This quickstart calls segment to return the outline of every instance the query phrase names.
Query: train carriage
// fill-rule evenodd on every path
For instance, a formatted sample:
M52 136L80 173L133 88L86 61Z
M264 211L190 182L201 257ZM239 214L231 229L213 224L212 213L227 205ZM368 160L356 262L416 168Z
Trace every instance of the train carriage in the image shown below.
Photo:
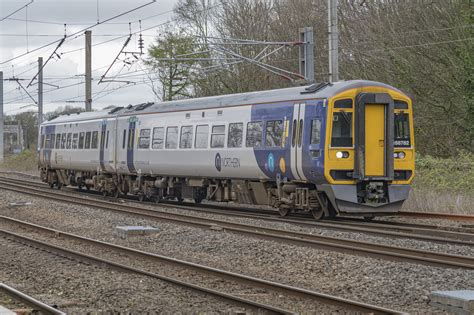
M147 103L106 111L64 115L43 123L41 129L39 161L42 179L52 186L70 185L95 189L110 195L131 194L155 200L193 198L197 203L203 200L230 201L238 203L268 205L278 209L282 216L292 212L311 212L316 219L339 215L360 215L368 218L378 215L396 213L407 198L414 173L414 149L412 105L409 97L395 88L379 82L354 80L274 90L156 103Z

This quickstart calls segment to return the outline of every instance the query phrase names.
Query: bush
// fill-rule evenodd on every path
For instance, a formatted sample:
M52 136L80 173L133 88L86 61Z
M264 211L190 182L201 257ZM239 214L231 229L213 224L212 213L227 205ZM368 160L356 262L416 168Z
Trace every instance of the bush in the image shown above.
M466 151L461 151L457 156L448 158L441 158L429 156L425 156L417 155L416 160L416 170L414 183L413 187L417 190L443 191L447 191L459 193L474 194L474 153Z
M1 165L4 169L16 171L36 171L38 168L38 164L37 157L34 151L29 150L25 150L19 154L6 156L3 165Z

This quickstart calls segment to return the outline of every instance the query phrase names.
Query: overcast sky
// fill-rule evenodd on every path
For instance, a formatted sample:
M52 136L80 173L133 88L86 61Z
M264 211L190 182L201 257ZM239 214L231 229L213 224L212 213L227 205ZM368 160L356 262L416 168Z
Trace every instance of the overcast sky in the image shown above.
M33 50L62 38L64 34L64 24L66 24L66 34L70 35L96 23L150 2L146 0L34 0L31 4L5 19L4 18L30 2L30 0L0 0L0 20L4 19L0 24L0 69L4 74L4 79L15 77L27 80L19 81L26 87L37 71L37 59L41 56L46 61L58 44L56 43L32 53ZM129 32L129 21L133 32L139 31L138 20L142 20L142 30L168 21L173 18L172 10L177 0L157 0L156 2L137 10L92 28L92 77L93 108L98 109L110 105L127 105L156 100L150 88L145 84L104 83L97 84L122 47ZM69 37L57 51L60 59L56 56L44 67L44 82L57 86L44 85L44 111L48 112L65 105L84 106L84 103L73 103L65 101L84 101L85 85L80 83L84 81L85 36ZM19 108L34 103L15 81L4 81L4 110L8 115L16 113ZM110 78L119 73L123 75L128 72L132 72L125 80L134 81L143 81L138 74L139 65L135 63L131 67L122 61L118 61L106 76ZM150 46L158 32L158 27L143 32L145 46ZM138 51L138 34L133 36L125 51ZM33 85L27 90L37 101L37 85ZM21 110L37 110L32 105ZM113 41L103 44L99 43L109 40ZM11 61L7 60L17 57Z

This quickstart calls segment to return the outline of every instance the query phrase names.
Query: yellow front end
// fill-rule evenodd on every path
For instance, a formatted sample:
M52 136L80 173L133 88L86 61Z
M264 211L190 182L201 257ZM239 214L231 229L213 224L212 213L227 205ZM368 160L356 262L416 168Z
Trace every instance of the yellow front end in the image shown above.
M395 90L383 87L366 87L347 90L328 99L328 103L325 160L324 167L326 180L329 185L324 185L329 198L335 205L338 211L352 213L360 211L364 213L393 212L400 208L402 201L408 197L409 186L414 176L415 158L412 101L409 97ZM364 95L373 100L360 106L360 101ZM385 103L377 104L377 99L389 99ZM386 195L380 193L377 198L377 192L386 189ZM374 193L368 193L364 196L365 190L374 190ZM397 203L396 207L389 206Z

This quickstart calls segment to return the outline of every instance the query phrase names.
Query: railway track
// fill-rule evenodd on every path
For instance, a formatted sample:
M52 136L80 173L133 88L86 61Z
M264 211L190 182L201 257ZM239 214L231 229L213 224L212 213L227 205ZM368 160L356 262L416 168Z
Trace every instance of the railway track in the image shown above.
M466 228L458 228L455 230L451 227L436 226L420 224L389 222L378 221L374 222L362 222L356 219L344 219L332 220L320 222L304 216L298 215L283 218L278 215L276 211L261 209L237 208L238 207L209 204L199 204L168 202L160 203L160 206L165 207L177 208L214 214L244 218L259 219L275 222L298 224L299 226L312 228L316 227L349 232L367 233L368 234L386 237L415 239L433 242L448 243L457 245L474 246L474 229ZM0 177L0 180L14 184L18 183L25 184L41 188L49 187L45 184L40 182L20 180L4 177ZM73 192L77 192L77 189L69 188Z
M32 308L33 313L39 312L40 314L49 315L67 315L58 309L52 307L32 297L9 286L3 283L0 283L0 291L17 301Z
M199 273L208 279L212 277L223 279L254 288L263 288L267 291L276 292L278 299L284 298L281 294L292 297L335 306L345 311L352 311L375 314L404 314L401 312L378 306L342 298L335 296L245 275L227 271L152 253L97 240L19 220L0 215L0 221L9 223L9 227L16 226L14 232L0 228L0 235L36 247L85 262L113 268L121 271L130 272L162 280L207 294L271 314L291 314L295 312L280 307L242 298L237 295L195 284L195 281L185 281L141 268L137 268L129 263L130 259L139 261L142 265L145 261L151 265L160 264L181 268L194 273ZM90 252L99 253L109 257L105 258L84 254L86 250ZM125 256L129 259L116 259ZM83 245L87 249L79 250ZM27 231L28 236L22 235ZM155 266L155 269L164 270ZM33 238L30 234L35 234ZM60 245L57 240L61 240ZM209 283L213 281L203 281ZM124 263L123 260L129 261ZM114 257L113 261L110 257Z
M439 213L433 212L414 212L403 211L399 213L402 216L411 217L424 218L433 219L433 218L437 219L441 219L452 220L470 222L474 222L474 215L460 214Z
M332 237L252 225L183 214L180 214L148 209L130 205L124 205L96 199L85 198L81 196L66 194L56 191L30 187L31 186L10 183L8 184L0 183L0 188L47 199L99 209L140 216L150 219L165 221L208 229L214 227L219 227L225 231L279 242L311 247L315 248L384 259L439 266L444 267L474 269L474 257L455 255L407 248Z

